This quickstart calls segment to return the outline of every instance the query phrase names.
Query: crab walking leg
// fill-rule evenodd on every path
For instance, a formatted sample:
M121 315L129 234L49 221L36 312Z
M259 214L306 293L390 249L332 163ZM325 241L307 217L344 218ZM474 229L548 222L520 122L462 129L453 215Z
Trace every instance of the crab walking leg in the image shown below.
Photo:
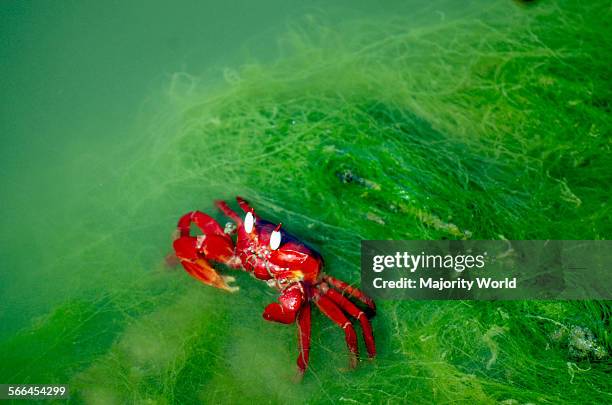
M299 352L297 362L298 368L300 373L303 374L308 366L311 335L311 310L310 303L306 302L299 311L298 318L298 336Z
M239 227L242 226L243 221L241 217L234 211L230 208L226 202L221 200L219 200L215 202L215 204L223 213L225 215L234 221Z
M369 307L375 314L376 310L376 306L373 300L357 288L353 287L347 283L326 274L323 277L323 279L336 289L339 291L357 299Z
M297 314L304 302L304 295L302 287L299 283L294 283L285 288L281 293L278 299L279 303L272 303L267 306L262 314L265 320L286 324L290 324L295 322Z
M349 361L349 368L355 368L357 364L358 348L356 333L351 323L333 301L323 295L318 298L315 302L317 306L321 311L324 314L340 327L344 330L346 343L351 354Z
M371 325L366 315L366 314L340 293L332 289L328 289L324 296L328 297L337 304L340 308L359 321L361 325L364 339L370 359L376 355L376 351L374 339Z
M237 196L236 199L240 207L245 213L248 212L252 212L253 210L253 209L245 199L239 196Z

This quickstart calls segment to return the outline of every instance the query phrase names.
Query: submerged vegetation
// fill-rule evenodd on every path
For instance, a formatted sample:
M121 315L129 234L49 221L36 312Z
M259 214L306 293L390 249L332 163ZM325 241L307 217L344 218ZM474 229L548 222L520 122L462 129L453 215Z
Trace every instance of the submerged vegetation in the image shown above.
M261 312L276 294L245 275L237 278L242 290L233 296L196 283L182 273L164 270L161 264L176 218L194 207L213 214L212 200L243 195L266 217L279 223L320 250L326 261L326 272L358 284L360 239L606 239L612 236L610 126L610 10L608 2L543 1L525 6L499 0L444 14L444 2L423 10L333 24L314 16L290 28L280 45L282 56L274 63L253 62L225 72L223 86L200 86L197 78L177 73L168 88L167 111L131 152L115 193L130 189L130 196L104 205L114 225L85 223L92 240L70 261L74 271L87 272L96 265L96 287L62 305L36 323L0 343L2 380L71 384L74 401L92 403L135 401L152 403L225 402L238 403L343 402L595 403L612 402L610 304L603 302L378 302L379 312L373 323L380 354L374 362L363 361L358 370L345 372L346 356L341 332L321 315L314 314L311 368L301 385L291 383L297 347L294 328L263 322ZM108 240L108 232L129 233L116 239ZM138 253L140 260L127 256L126 248ZM83 258L105 257L101 263Z

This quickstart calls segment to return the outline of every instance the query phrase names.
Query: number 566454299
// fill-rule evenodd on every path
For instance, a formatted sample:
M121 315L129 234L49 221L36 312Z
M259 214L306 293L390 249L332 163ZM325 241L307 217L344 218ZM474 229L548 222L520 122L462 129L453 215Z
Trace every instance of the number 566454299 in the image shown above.
M50 397L57 398L68 398L69 394L69 390L67 385L31 384L0 384L0 399L32 398L37 398L41 399Z

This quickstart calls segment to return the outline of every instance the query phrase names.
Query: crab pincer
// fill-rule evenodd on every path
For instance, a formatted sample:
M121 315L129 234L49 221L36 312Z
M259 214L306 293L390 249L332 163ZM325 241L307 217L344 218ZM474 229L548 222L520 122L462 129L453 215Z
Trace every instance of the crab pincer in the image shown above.
M232 239L228 236L214 219L198 210L185 214L178 222L178 238L172 243L176 256L187 272L195 278L208 285L231 292L239 291L239 287L228 285L236 279L231 276L222 276L210 265L209 260L224 263L232 267L234 247ZM196 236L189 235L192 222L203 233Z

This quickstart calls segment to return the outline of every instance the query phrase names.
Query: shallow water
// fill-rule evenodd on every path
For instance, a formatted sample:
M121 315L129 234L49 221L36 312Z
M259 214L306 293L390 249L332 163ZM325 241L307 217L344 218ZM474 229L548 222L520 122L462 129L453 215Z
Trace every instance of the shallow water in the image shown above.
M96 287L96 279L113 280L107 275L97 275L106 259L84 255L83 250L103 239L120 245L136 238L153 238L146 243L150 252L132 257L129 251L124 252L125 258L149 268L167 244L167 237L179 212L162 210L166 203L161 195L150 209L151 217L127 221L120 210L129 210L141 203L139 195L120 185L132 165L147 156L135 151L140 143L150 142L150 134L160 122L158 109L170 94L188 95L194 79L214 83L223 80L224 69L238 66L255 58L266 60L278 57L278 35L307 14L325 10L331 21L372 11L366 2L341 2L333 8L323 8L324 1L303 6L301 2L267 1L260 4L188 1L178 7L163 2L127 5L120 2L100 4L35 4L31 1L2 4L2 83L1 129L2 195L2 251L4 271L1 275L2 297L8 304L2 305L0 336L5 337L29 323L32 317L45 312L51 303ZM117 276L126 276L122 268ZM161 234L152 236L153 228Z
M594 404L610 396L609 361L570 358L567 345L549 340L554 323L586 325L609 347L609 306L604 303L382 303L374 325L380 350L379 359L345 373L346 354L339 331L320 315L314 314L312 366L301 385L292 383L296 348L293 328L264 323L260 314L266 304L276 299L274 292L239 273L240 293L230 297L163 265L177 218L191 208L212 212L212 200L242 194L324 252L330 272L356 282L359 238L449 238L473 235L477 238L609 238L610 224L604 189L609 161L609 118L603 118L609 88L600 84L606 70L590 62L610 48L608 43L579 45L570 28L561 45L547 36L547 27L535 33L521 29L522 17L533 23L552 17L560 30L571 14L562 11L573 2L530 8L514 2L471 2L460 8L453 2L429 4L394 2L380 8L365 1L321 2L183 2L179 6L163 3L4 2L0 7L0 138L1 186L2 190L0 300L0 383L70 383L75 403L205 403L378 401L571 402L588 394ZM349 188L335 173L349 169L363 176L371 187ZM592 65L584 83L572 82L573 66ZM542 126L557 110L565 122ZM554 131L574 124L576 137ZM514 41L515 34L538 38L532 42ZM531 347L552 347L544 354Z
M210 68L220 68L239 58L243 45L250 43L249 52L266 54L274 33L297 7L287 2L268 2L262 5L186 2L183 7L146 3L126 5L119 1L102 4L11 2L2 5L2 90L2 187L3 191L2 242L3 249L2 296L10 305L2 305L2 336L8 335L48 308L49 303L75 291L75 285L95 286L85 276L62 264L79 253L88 243L88 235L72 235L71 230L83 231L83 224L96 229L94 237L106 232L106 238L131 239L130 229L125 228L115 234L112 224L120 215L113 206L116 198L139 200L127 190L112 190L114 184L125 172L134 156L126 155L126 149L143 138L137 125L147 121L152 98L166 87L176 72L198 73ZM150 218L146 222L159 223L161 218Z

